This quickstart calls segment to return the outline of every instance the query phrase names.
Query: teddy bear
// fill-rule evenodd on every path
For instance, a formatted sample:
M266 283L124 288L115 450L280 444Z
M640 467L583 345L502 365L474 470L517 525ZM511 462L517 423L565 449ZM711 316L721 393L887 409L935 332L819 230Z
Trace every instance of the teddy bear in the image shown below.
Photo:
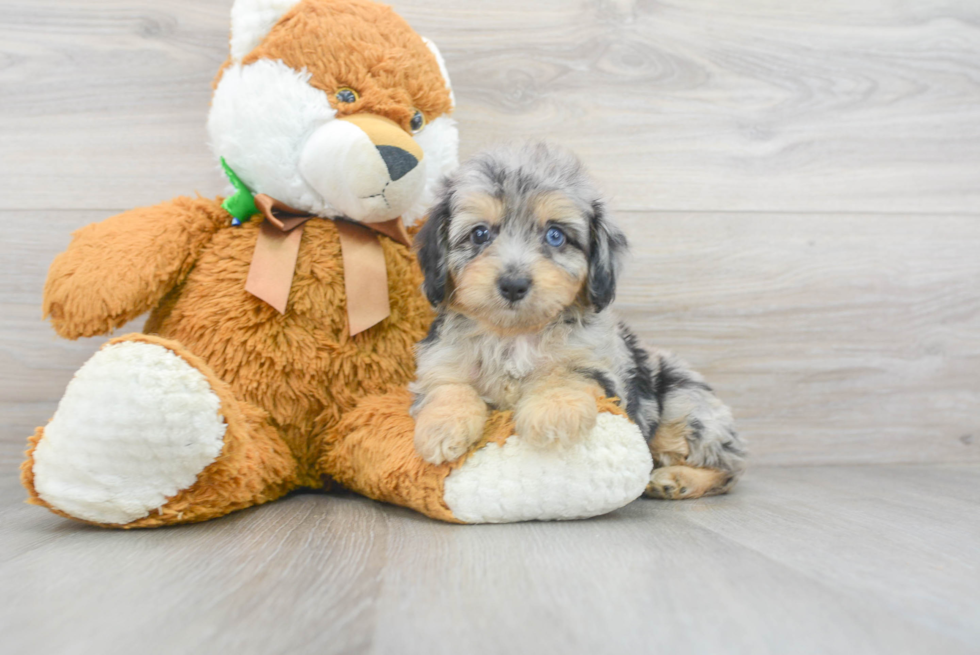
M52 419L31 437L21 476L32 502L63 516L106 527L139 528L201 521L276 499L295 489L340 485L373 498L406 506L439 520L474 523L587 517L611 511L639 497L649 479L653 459L639 432L613 400L599 399L601 417L588 443L558 454L522 443L507 413L491 415L483 440L458 461L437 466L425 462L414 452L407 386L414 374L413 346L424 337L434 314L421 290L422 278L410 238L432 201L436 182L457 165L458 130L451 116L455 101L441 53L388 7L365 0L236 0L231 11L230 55L216 77L207 125L211 147L234 191L225 198L179 197L156 206L134 209L77 230L68 249L53 261L44 289L43 312L60 336L71 339L108 333L149 311L143 332L114 337L75 373Z

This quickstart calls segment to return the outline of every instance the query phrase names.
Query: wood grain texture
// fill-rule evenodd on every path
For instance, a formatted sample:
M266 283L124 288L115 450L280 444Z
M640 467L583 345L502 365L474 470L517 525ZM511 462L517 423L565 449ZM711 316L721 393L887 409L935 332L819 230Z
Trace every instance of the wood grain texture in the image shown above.
M956 216L885 215L713 214L623 212L617 218L632 238L632 250L616 306L626 321L651 345L674 350L703 373L734 410L741 431L749 440L755 464L814 464L980 461L980 257L980 220ZM73 229L103 216L97 212L17 212L0 212L0 222L6 222L4 274L9 283L0 291L0 384L4 432L19 444L50 417L73 372L102 344L102 339L65 342L39 320L40 293L46 269ZM34 229L39 223L48 227L50 234ZM119 332L140 329L138 322Z
M647 342L674 350L702 372L732 407L758 463L853 463L980 460L980 256L980 221L970 216L666 214L628 213L621 218L627 233L633 235L633 255L616 307Z
M206 145L205 121L210 95L210 82L227 52L229 2L131 2L120 0L81 3L64 0L5 2L0 41L4 44L0 97L4 119L0 128L0 161L4 162L1 189L5 208L122 209L158 202L174 195L221 189L222 181Z
M931 465L910 467L756 468L732 496L677 503L642 499L607 517L582 522L471 526L439 524L411 512L355 497L306 494L205 524L152 531L116 532L79 525L10 500L19 489L9 474L0 481L0 629L5 653L133 652L340 653L518 653L677 652L951 654L974 652L980 640L980 580L976 567L980 534L980 467Z
M218 194L225 185L204 142L211 79L226 54L230 0L7 0L0 26L0 499L0 653L10 653L475 653L530 652L969 653L980 647L980 466L980 451L980 5L962 0L736 2L403 0L395 9L441 46L455 84L463 156L490 142L528 136L549 138L577 149L600 181L634 246L620 290L619 310L646 342L674 350L699 368L732 406L753 451L753 467L733 495L682 503L639 501L605 518L565 524L451 526L352 496L303 494L209 523L175 529L123 533L88 528L24 504L15 472L27 434L51 415L66 383L103 340L61 341L39 318L45 272L74 229L122 210L190 193Z
M980 460L977 251L980 162L979 12L966 2L761 3L540 2L454 3L398 2L398 11L441 44L456 86L464 156L488 141L523 135L546 136L578 149L605 186L634 243L635 260L622 286L620 309L646 341L675 350L704 372L733 407L760 463L822 463ZM21 0L9 3L0 30L4 65L0 72L0 163L0 275L0 399L3 424L24 435L51 415L65 383L102 340L66 344L39 322L40 293L47 266L77 227L124 209L199 190L210 196L224 187L205 145L204 125L213 73L225 56L229 2ZM704 210L690 213L654 211L677 207Z
M654 2L649 0L452 2L441 0L408 0L396 3L398 11L441 46L456 87L464 155L491 141L529 136L550 138L578 149L623 209L816 211L977 212L980 193L980 6L960 0L903 3L880 0L814 2ZM0 33L3 56L0 92L4 119L0 125L0 208L130 208L196 190L211 195L224 185L204 144L210 80L227 53L229 0L196 1L108 0L88 4L64 0L13 0L6 2Z

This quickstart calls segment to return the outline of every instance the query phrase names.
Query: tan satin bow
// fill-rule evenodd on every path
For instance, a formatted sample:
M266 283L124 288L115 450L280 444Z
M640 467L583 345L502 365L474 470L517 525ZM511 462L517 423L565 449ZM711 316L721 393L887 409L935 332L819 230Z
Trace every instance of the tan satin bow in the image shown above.
M382 223L360 224L340 219L334 220L339 236L343 261L349 333L352 337L390 316L386 265L383 250L377 234L382 234L408 247L411 242L400 217ZM315 216L288 206L264 194L256 194L253 202L266 219L261 226L245 286L246 290L269 304L281 313L285 312L298 254L304 224Z

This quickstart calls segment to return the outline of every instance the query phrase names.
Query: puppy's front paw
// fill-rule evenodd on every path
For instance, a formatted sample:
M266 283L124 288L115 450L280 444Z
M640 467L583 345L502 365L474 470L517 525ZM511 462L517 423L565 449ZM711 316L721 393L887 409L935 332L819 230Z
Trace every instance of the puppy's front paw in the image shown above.
M598 413L595 395L583 389L558 387L552 389L542 390L527 396L519 402L515 410L515 425L517 434L529 442L541 445L552 442L575 443L585 438L595 427Z
M463 385L449 385L435 389L416 418L414 442L416 450L423 459L433 464L439 464L456 460L465 453L482 437L487 416L487 406L473 388Z

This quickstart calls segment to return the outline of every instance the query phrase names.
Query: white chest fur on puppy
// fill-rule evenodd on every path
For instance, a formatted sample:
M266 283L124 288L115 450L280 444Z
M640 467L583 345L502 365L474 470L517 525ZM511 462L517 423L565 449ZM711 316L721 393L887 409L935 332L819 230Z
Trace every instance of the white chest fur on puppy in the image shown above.
M536 335L519 335L494 344L485 344L496 346L495 348L486 348L480 357L481 367L485 370L489 368L499 368L507 375L516 379L526 378L540 364L544 357L540 349L540 337Z

